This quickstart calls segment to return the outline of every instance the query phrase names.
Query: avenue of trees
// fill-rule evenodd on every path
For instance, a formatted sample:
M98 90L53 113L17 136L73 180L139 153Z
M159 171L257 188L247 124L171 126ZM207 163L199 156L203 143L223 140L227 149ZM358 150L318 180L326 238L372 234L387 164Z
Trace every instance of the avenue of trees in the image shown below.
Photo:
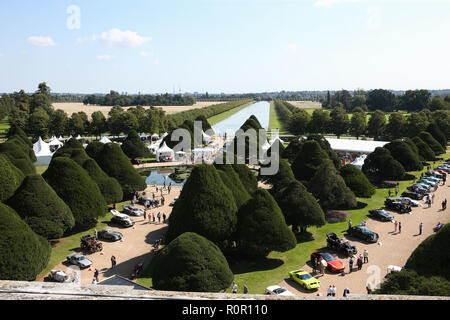
M161 95L131 95L121 94L115 91L110 91L110 93L103 96L94 95L90 95L86 97L82 102L86 105L94 105L111 106L115 105L122 106L135 106L139 105L144 106L171 106L192 105L196 102L195 98L191 97L184 97L181 95L169 95L168 93Z

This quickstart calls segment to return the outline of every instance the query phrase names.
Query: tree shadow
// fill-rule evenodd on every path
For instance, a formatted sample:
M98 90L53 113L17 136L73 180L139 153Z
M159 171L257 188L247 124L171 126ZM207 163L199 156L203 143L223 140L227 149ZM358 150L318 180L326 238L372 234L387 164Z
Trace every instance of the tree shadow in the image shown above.
M119 275L128 279L136 279L133 275L135 271L135 266L141 263L143 264L144 270L150 265L152 260L156 253L149 251L149 252L139 256L130 259L125 261L120 261L120 256L116 256L117 262L118 262L114 268L103 268L102 270L98 270L103 274L103 276L107 278L115 275Z
M155 241L159 239L163 239L164 240L165 235L167 232L168 226L166 225L165 227L157 230L152 231L147 234L145 239L145 243L152 244L154 244Z
M227 257L228 262L231 270L232 270L233 274L240 274L259 271L263 271L272 270L277 268L284 264L284 261L279 259L265 258L252 258L248 257L244 258L239 258L233 257L231 258Z
M315 240L312 233L310 232L302 232L300 233L296 233L295 235L297 242L297 244L304 243L308 242L313 241Z

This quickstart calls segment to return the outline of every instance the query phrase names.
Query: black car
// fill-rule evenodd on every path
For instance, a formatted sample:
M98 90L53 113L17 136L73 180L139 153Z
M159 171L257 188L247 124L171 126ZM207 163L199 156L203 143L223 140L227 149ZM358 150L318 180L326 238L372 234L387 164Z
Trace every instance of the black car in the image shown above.
M424 198L424 194L416 192L410 191L406 191L400 195L403 197L406 197L410 198L414 200L422 200Z
M363 226L355 226L347 230L347 233L351 236L367 241L365 242L373 243L377 242L379 238L379 236L377 233L370 231L367 227Z
M407 190L410 191L418 193L425 195L429 194L430 192L429 188L426 188L418 185L415 185L407 187Z
M401 213L408 213L412 211L412 210L411 206L401 202L392 201L394 202L388 201L386 201L385 203L385 207L391 210Z
M348 256L352 256L357 253L357 248L356 246L352 246L346 239L340 238L334 233L333 232L327 234L327 243L328 247L337 251L340 251L344 253Z
M122 233L115 231L109 228L107 228L98 232L98 238L102 240L106 240L117 241L122 239L123 237Z
M394 218L394 216L386 212L386 211L382 209L377 209L379 210L370 210L369 212L370 216L378 220L385 221L392 221Z

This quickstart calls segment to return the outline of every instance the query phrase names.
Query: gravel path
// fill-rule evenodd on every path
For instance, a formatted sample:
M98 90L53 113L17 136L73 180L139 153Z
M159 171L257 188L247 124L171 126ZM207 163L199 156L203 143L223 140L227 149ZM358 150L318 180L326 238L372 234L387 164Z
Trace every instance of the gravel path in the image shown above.
M319 293L326 297L327 289L330 285L336 286L337 291L336 295L341 297L345 288L349 288L350 293L358 293L363 294L367 292L365 284L370 283L372 289L379 285L387 273L387 266L392 265L403 267L412 253L419 245L423 241L429 236L433 234L433 229L439 222L446 223L449 221L450 213L450 208L443 212L441 210L441 202L445 199L450 197L450 184L444 186L440 185L438 189L434 192L435 196L434 204L429 208L421 202L421 206L414 208L411 214L399 214L391 212L395 217L394 219L402 223L402 228L401 233L394 231L394 223L388 222L381 222L368 218L367 223L367 227L371 230L379 234L379 243L367 244L357 239L350 237L346 238L358 248L358 255L367 249L369 253L369 262L363 265L362 270L349 273L349 259L342 256L337 257L344 262L346 275L344 276L326 271L324 276L317 277L321 282L321 286L319 290L315 292L307 292L294 282L287 277L279 285L284 287L296 294L301 295L316 295ZM314 276L312 268L309 264L299 267L299 268L309 272ZM423 230L422 235L419 235L419 224L423 222ZM357 271L356 264L356 258L353 269Z

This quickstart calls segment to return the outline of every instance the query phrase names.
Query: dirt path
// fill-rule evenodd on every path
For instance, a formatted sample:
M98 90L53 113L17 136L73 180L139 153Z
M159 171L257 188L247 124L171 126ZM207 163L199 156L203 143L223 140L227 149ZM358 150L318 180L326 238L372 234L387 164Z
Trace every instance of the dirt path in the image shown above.
M380 222L369 218L367 221L367 227L371 230L378 233L380 237L379 244L367 244L355 238L348 237L348 240L358 248L358 255L367 249L369 253L369 263L363 265L362 270L353 272L349 274L349 259L342 256L337 257L344 263L346 275L344 276L327 272L322 276L317 277L321 282L320 290L312 293L306 292L291 280L287 278L279 284L287 288L294 293L301 295L317 295L319 291L323 296L327 296L327 289L331 284L337 287L337 296L342 296L344 288L348 287L351 293L366 293L366 283L369 282L373 288L382 281L387 273L387 266L392 265L403 267L413 251L417 248L419 244L429 236L433 234L433 229L439 222L448 223L450 216L450 208L444 212L440 211L441 207L441 202L445 199L450 197L449 183L444 186L440 185L437 191L434 192L435 196L434 204L429 208L421 202L421 206L414 208L411 214L399 214L391 212L395 217L394 219L402 223L402 229L401 233L394 233L394 224L390 222ZM312 273L312 267L308 264L299 268ZM423 222L423 230L422 235L419 235L419 224ZM356 270L356 259L354 265L354 270Z
M155 224L148 219L144 221L144 217L131 217L135 222L135 226L130 228L121 228L111 224L111 228L122 233L124 237L124 241L111 242L103 241L103 251L97 253L85 255L94 262L92 267L81 271L80 278L82 284L88 284L92 282L95 269L98 269L100 273L99 278L100 281L116 274L129 278L134 267L139 263L144 263L144 268L148 266L153 254L151 252L154 241L163 237L166 231L167 224L162 223L162 217L159 224L156 216L158 212L165 213L169 217L172 209L169 205L175 197L179 196L182 188L173 186L169 195L167 189L163 193L165 200L165 206L150 210L155 214L156 220ZM153 192L155 192L156 198L160 200L160 192L157 193L154 186L148 186L145 193L151 197ZM65 261L57 265L53 269L66 271L69 265ZM111 256L113 255L117 258L117 264L115 268L111 270ZM80 248L74 248L72 252L82 253ZM137 207L142 208L142 206L136 205Z

